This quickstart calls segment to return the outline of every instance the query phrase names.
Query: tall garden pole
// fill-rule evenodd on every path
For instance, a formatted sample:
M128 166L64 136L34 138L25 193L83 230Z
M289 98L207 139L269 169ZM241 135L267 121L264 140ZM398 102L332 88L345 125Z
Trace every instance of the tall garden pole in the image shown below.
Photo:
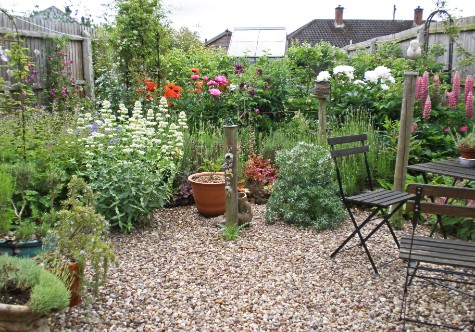
M411 135L411 129L414 112L415 96L416 80L418 73L416 72L405 72L405 77L400 122L396 160L396 164L394 178L394 190L404 192L405 190L406 175L409 156L409 150ZM399 213L403 213L401 209Z
M225 174L225 184L226 206L226 225L229 226L234 225L238 223L238 205L237 182L237 125L226 125L224 128L224 141L225 151L224 164L223 166Z
M319 135L322 136L326 134L326 100L329 95L330 87L330 83L326 81L315 81L314 96L319 99L319 111L318 115L319 123Z

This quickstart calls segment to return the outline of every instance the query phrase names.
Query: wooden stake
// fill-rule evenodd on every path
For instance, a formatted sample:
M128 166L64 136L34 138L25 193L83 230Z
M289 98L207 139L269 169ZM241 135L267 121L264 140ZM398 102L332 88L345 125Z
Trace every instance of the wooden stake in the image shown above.
M228 126L224 126L224 136L225 150L224 167L225 174L226 212L225 211L226 218L226 225L230 226L238 223L238 206L237 183L237 161L237 125L230 125Z
M319 97L319 117L318 115L319 121L319 132L320 136L322 136L326 134L326 98L323 98Z
M411 135L411 129L414 112L416 79L418 74L417 72L405 72L405 76L403 96L400 121L397 152L394 179L394 190L404 192L406 179L408 161L409 157L409 150ZM400 216L403 210L399 210L397 214Z

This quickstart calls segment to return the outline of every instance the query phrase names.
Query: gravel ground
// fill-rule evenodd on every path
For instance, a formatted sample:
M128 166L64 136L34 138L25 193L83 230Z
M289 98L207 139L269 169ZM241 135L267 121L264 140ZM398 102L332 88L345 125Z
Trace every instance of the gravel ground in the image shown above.
M379 232L367 243L376 263L390 262L379 268L380 276L375 275L363 250L352 240L348 249L338 254L335 259L328 259L329 255L353 229L349 220L336 230L318 232L311 229L302 229L282 223L267 225L264 220L265 205L253 205L254 218L251 226L242 230L237 241L223 241L216 224L220 218L207 219L199 215L193 206L165 209L159 212L151 225L130 235L113 235L119 264L109 270L109 281L100 289L100 295L93 304L83 304L49 318L52 331L402 331L402 326L399 318L405 272L404 263L398 259L398 251L388 232ZM453 321L460 321L462 317L475 317L475 304L473 300L461 300L450 295L444 296L440 290L430 290L415 296L418 312L427 317L430 309ZM433 328L414 328L410 331L437 331Z

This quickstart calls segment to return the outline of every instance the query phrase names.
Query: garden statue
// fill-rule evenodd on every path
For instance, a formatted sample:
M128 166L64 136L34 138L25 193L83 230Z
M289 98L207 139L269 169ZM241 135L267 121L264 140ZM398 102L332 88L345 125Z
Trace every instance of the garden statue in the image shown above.
M410 45L407 51L407 58L414 60L418 59L421 55L422 53L421 48L417 39L413 39L415 40L411 40Z

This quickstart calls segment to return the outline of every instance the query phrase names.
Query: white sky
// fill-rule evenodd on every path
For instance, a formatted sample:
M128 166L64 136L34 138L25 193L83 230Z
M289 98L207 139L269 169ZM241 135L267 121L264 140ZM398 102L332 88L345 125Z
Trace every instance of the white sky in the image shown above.
M391 20L393 16L393 7L396 3L396 10L395 19L400 20L412 20L414 15L414 9L419 6L424 9L423 20L435 9L434 0L299 0L242 0L238 1L200 0L161 0L164 7L172 12L168 17L175 29L185 26L199 33L202 40L212 38L227 29L232 31L236 27L285 27L288 34L314 19L333 19L336 7L340 5L344 7L343 19L384 19ZM103 4L111 3L113 0L27 0L9 1L5 0L1 6L15 14L20 14L35 9L35 4L42 10L54 5L62 10L68 4L73 10L78 10L80 15L92 15L94 22L99 22L105 11ZM475 0L447 0L448 8L454 17L460 17L475 16Z

